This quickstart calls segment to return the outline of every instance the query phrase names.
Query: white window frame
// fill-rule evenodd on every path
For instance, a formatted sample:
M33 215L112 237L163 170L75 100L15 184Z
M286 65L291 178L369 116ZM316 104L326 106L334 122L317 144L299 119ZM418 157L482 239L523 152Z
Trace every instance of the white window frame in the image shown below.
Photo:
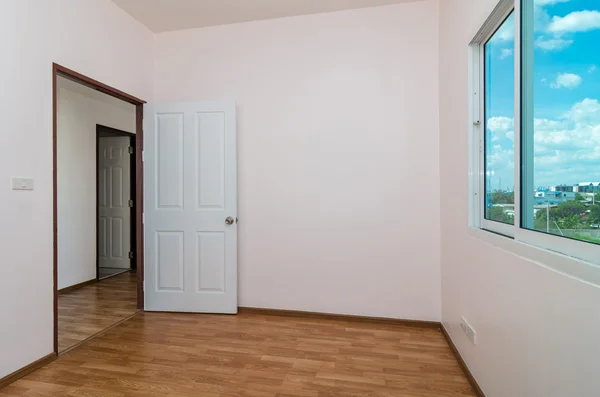
M469 166L469 182L470 188L469 205L471 210L469 214L469 226L475 228L513 238L515 242L535 247L594 265L594 270L600 271L600 246L595 244L539 232L521 227L521 100L521 87L522 73L528 73L524 68L521 72L521 13L533 12L533 8L521 10L521 0L501 0L470 44L469 49L471 61L469 65L470 85L469 90L470 94L469 123L470 127L469 140L470 151ZM515 200L515 208L514 225L506 224L485 219L485 160L484 156L485 114L484 47L487 42L513 11L515 20L515 45L514 56L515 77L514 142L515 186L514 190ZM586 279L590 269L574 272ZM522 33L533 35L533 25L530 30ZM524 95L525 101L532 96ZM529 0L532 8L534 0ZM573 269L582 269L579 265ZM532 114L529 110L525 114Z
M470 44L472 85L471 108L471 115L470 119L472 128L471 136L472 154L472 166L476 168L472 174L472 191L473 203L471 207L474 212L472 216L473 221L472 225L485 230L511 237L515 237L515 226L485 219L485 202L486 198L485 183L485 88L485 45L501 26L515 9L515 0L502 0L495 9ZM515 225L519 221L517 211L517 192L515 191ZM517 126L515 122L515 143L518 139ZM518 25L515 13L515 27ZM515 46L515 60L517 57L517 50ZM518 106L515 102L515 111ZM518 189L515 183L515 190Z

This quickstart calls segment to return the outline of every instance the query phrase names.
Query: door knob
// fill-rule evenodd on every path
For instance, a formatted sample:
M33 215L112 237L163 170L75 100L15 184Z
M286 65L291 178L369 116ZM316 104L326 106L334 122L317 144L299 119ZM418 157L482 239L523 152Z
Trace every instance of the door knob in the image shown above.
M233 218L229 216L225 219L225 223L228 225L232 225L234 222L234 218Z

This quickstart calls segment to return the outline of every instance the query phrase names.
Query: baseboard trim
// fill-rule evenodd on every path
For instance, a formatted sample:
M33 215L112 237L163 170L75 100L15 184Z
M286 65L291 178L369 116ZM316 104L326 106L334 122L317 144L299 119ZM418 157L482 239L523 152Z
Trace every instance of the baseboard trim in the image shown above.
M99 281L95 278L90 280L80 283L58 290L58 294L62 294L66 293L71 292L78 289L95 283Z
M317 312L273 309L249 307L238 307L238 312L244 314L252 314L272 316L294 317L305 318L333 320L369 323L394 325L433 329L440 329L441 323L433 321L415 320L375 317L352 315L336 314Z
M441 324L441 331L443 335L451 349L457 361L472 387L478 397L486 397L467 365L450 336L443 324Z
M0 379L0 389L5 387L23 377L41 368L55 360L56 360L57 356L55 353L51 353L46 356L16 371Z
M99 276L98 281L101 281L106 280L113 277L119 276L125 273L130 272L135 270L133 269L129 268L131 269L122 269L122 271L118 273L116 273L106 276L100 278Z

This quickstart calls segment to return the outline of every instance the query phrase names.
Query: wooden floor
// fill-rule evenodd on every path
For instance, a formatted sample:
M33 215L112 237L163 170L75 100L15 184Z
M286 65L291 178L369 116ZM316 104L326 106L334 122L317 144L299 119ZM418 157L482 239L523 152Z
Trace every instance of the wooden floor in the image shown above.
M242 314L236 316L153 313L141 313L63 355L56 361L1 390L0 397L52 397L56 396L89 397L313 397L437 397L475 396L439 330L330 320Z
M58 305L58 315L59 353L67 349L129 317L137 311L137 285L135 272L128 272L101 281L64 294L59 294Z

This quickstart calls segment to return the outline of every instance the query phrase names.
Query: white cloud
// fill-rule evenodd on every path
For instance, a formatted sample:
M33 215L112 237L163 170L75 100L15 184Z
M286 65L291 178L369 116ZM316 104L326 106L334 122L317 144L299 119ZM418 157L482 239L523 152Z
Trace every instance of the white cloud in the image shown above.
M534 3L534 4L539 6L554 5L554 4L567 2L570 0L535 0Z
M587 98L574 104L569 111L553 119L539 118L534 119L535 186L548 186L563 183L575 183L584 180L600 180L600 102L596 99ZM512 186L513 182L512 175L514 171L514 157L512 141L506 141L514 139L514 122L512 118L502 117L493 117L488 120L487 127L493 138L493 143L488 148L488 167L495 170L496 177L501 176L503 185ZM496 178L493 183L499 183Z
M514 52L514 49L510 48L504 48L506 49L502 49L499 58L502 59L504 59L513 56Z
M535 118L534 121L534 127L536 130L549 131L560 131L568 128L568 120L555 120Z
M487 122L486 126L491 132L496 133L505 133L509 130L514 129L514 119L506 117L491 117Z
M493 117L486 121L486 125L487 129L490 133L492 142L499 143L506 143L506 139L513 140L514 138L514 119L506 117Z
M590 73L590 74L595 72L597 70L597 66L595 65L591 65L588 69L588 73Z
M501 170L510 170L514 172L514 151L513 146L506 148L499 144L496 144L487 150L486 163L488 169L493 169L495 173L501 173Z
M555 81L550 83L550 87L556 89L563 88L574 89L582 83L582 79L580 75L569 73L559 73Z
M567 48L573 44L573 40L569 40L558 38L553 38L547 39L543 36L539 36L535 41L535 46L545 51L558 51L563 50Z
M573 12L563 17L555 16L552 19L547 31L560 35L560 34L576 32L583 32L595 29L600 29L600 11L593 11L586 10L582 11Z
M598 142L600 142L600 126L583 125L575 128L550 131L536 127L534 137L535 168L537 184L544 185L550 185L562 183L573 183L591 178L595 180L600 176L598 169L600 162L600 150L598 150Z
M591 99L587 98L582 101L574 105L568 113L567 117L578 125L593 125L597 124L600 125L600 103L595 99Z
M595 99L588 98L573 105L570 111L557 120L543 119L535 119L534 124L534 137L536 185L550 185L562 183L575 183L581 180L600 179L600 103Z

